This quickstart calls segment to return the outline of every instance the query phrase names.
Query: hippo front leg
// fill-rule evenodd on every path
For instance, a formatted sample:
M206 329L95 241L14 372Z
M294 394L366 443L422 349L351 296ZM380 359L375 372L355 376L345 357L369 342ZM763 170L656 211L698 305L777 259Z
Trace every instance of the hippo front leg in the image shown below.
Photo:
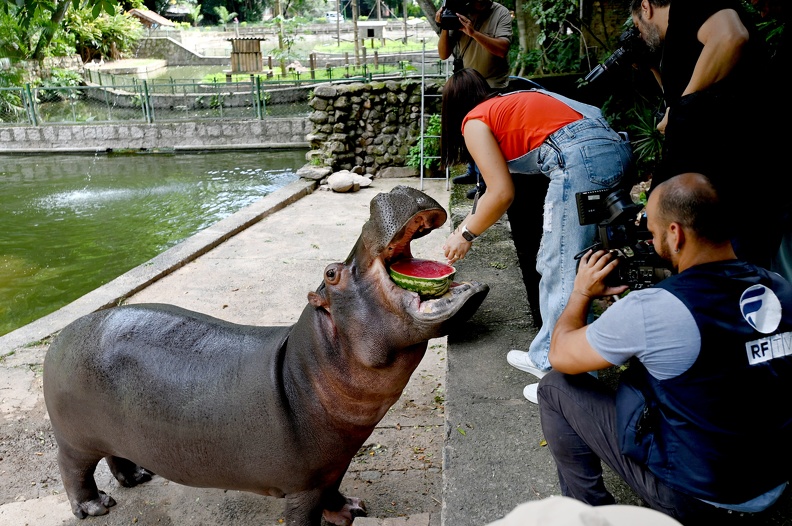
M337 508L330 508L326 507L323 512L323 516L326 521L337 526L347 526L351 525L355 517L364 516L368 514L364 503L361 499L354 497L349 498L345 497L339 493L337 493L341 505Z
M334 485L325 489L322 498L323 516L326 521L337 526L347 526L351 525L355 517L367 515L367 511L362 500L356 497L348 498L340 493L339 488L343 478L343 475Z

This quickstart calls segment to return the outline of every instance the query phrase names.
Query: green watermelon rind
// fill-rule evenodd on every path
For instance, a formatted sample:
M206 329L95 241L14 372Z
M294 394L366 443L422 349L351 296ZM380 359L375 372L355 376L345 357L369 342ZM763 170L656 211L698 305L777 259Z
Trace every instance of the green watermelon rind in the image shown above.
M429 297L440 296L446 293L450 287L456 272L455 269L445 276L434 278L422 278L406 275L389 268L388 271L391 278L396 284L405 289L416 292L420 295Z

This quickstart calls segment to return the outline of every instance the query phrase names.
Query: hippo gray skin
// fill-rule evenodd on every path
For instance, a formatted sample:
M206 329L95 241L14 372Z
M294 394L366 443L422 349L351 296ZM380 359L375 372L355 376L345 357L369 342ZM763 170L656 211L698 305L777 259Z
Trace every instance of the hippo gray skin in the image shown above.
M327 265L322 284L308 295L309 302L293 327L242 326L166 304L125 305L95 312L70 323L53 341L44 360L43 391L57 444L61 477L74 514L79 518L105 514L116 502L97 487L92 473L103 457L120 485L130 487L149 480L154 473L183 485L247 491L286 499L285 516L288 525L317 526L323 518L336 525L348 525L366 510L361 500L341 495L338 487L354 455L401 393L425 353L428 339L443 336L474 314L490 289L478 282L455 283L443 297L427 300L392 283L386 270L392 261L411 256L410 241L444 224L447 212L434 200L416 189L400 186L373 197L370 216L346 262Z

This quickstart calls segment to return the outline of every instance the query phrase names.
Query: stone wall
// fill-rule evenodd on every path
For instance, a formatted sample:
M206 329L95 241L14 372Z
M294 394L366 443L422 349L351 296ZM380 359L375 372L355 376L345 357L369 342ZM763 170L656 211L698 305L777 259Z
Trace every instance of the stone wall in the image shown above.
M332 171L362 168L366 173L379 175L390 168L400 168L405 166L410 148L418 143L420 132L421 100L421 81L414 79L338 85L321 85L316 87L310 104L314 111L309 117L313 127L307 139L312 149L306 156L311 166L328 168ZM429 79L426 84L425 117L427 122L430 114L440 114L441 90L445 79Z
M230 55L226 57L207 57L197 54L186 48L179 42L169 37L143 38L135 54L136 58L153 58L166 59L169 66L193 66L206 65L231 66Z
M265 120L235 120L155 123L151 124L140 123L87 125L64 125L0 127L0 153L79 152L137 149L171 149L178 150L272 148L307 148L306 137L310 130L310 124L304 117L291 118L269 118Z

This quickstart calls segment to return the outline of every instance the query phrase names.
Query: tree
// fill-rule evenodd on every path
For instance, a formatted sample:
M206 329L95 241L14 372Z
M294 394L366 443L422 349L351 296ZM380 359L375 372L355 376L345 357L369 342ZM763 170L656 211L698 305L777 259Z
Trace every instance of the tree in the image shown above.
M237 12L231 12L229 13L228 9L224 6L214 6L214 12L218 17L221 24L226 24L232 21L237 16Z
M190 8L190 18L193 26L197 26L203 18L203 14L201 14L201 10L202 6L201 4L196 4Z
M7 14L11 14L19 20L21 27L29 29L32 21L35 17L46 12L50 13L49 20L39 28L40 32L34 51L30 58L38 60L43 58L46 50L56 33L61 27L69 7L73 5L77 8L81 6L80 0L57 0L54 4L47 0L18 0L0 0L0 10ZM115 14L118 3L113 0L84 0L84 7L90 8L93 16L97 17L104 12L111 15Z

